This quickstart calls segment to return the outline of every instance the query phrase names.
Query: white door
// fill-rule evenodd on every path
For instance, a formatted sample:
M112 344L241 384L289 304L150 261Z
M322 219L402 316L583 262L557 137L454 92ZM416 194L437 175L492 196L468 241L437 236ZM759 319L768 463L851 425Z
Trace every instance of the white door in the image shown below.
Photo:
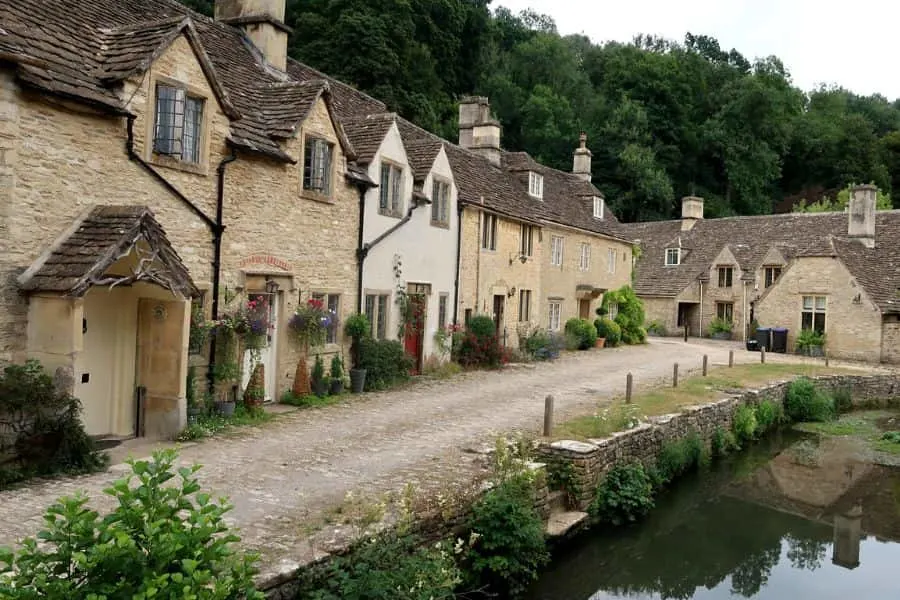
M277 354L278 313L278 294L260 293L250 293L247 300L262 300L268 308L270 328L266 340L266 344L256 352L245 351L243 359L242 380L241 390L246 389L258 358L258 362L264 365L265 387L265 402L274 402L276 391Z

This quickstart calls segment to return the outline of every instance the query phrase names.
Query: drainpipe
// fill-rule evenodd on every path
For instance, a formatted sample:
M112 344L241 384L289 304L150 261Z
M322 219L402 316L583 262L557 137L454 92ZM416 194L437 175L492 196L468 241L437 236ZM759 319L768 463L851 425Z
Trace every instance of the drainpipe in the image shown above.
M237 160L237 153L233 148L231 154L223 159L217 167L217 188L215 228L213 230L213 238L214 254L212 266L213 271L211 316L214 321L219 317L220 286L221 276L221 256L223 235L225 230L224 219L224 191L225 173L227 165ZM216 359L216 343L211 343L210 349L207 373L208 389L212 393L214 389L214 367Z
M745 282L743 286L742 316L742 340L745 344L747 340L746 335L747 337L747 290L749 283Z
M359 196L358 219L358 242L356 254L357 258L357 275L358 279L357 286L357 313L363 313L363 285L364 263L368 253L368 249L364 247L364 227L365 205L365 196L369 188L364 185L358 185Z
M458 326L459 298L460 274L462 231L462 219L464 208L463 204L457 202L457 241L456 266L454 288L454 302L453 323Z
M699 314L699 328L698 337L702 338L703 322L703 281L700 279L699 284L700 299Z

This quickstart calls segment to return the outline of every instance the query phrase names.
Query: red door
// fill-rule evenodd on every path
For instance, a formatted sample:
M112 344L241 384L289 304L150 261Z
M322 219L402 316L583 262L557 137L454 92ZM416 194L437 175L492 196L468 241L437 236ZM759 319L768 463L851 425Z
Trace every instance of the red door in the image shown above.
M414 361L414 365L412 369L412 374L417 374L421 371L425 323L426 307L426 297L423 295L408 295L409 307L409 312L404 329L404 347L408 355L412 357Z

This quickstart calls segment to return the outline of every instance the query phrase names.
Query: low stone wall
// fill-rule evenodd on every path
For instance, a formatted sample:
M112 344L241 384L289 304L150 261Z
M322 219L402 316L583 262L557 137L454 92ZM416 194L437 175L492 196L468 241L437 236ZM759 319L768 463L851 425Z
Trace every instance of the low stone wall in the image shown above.
M748 390L713 403L686 408L683 412L651 418L649 422L627 431L617 433L608 438L579 441L563 440L543 445L539 451L539 459L560 468L560 464L571 464L568 485L570 508L585 511L594 499L597 488L608 471L617 463L638 461L648 465L654 463L663 445L696 432L708 444L717 428L731 429L734 412L742 405L755 405L768 399L783 403L790 381L785 381L757 390ZM870 376L832 376L813 378L817 385L829 391L851 389L854 407L865 408L881 406L900 402L900 375L874 375Z

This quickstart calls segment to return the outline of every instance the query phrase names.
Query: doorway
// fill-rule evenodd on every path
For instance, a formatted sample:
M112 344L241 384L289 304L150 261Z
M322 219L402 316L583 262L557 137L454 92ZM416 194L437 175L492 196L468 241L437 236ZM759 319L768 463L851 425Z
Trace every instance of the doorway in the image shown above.
M186 367L185 328L190 309L188 302L160 300L151 298L140 298L138 302L137 361L137 385L145 390L144 402L139 419L141 425L136 434L156 438L168 435L184 426L182 418L184 414L181 404L182 390L185 383Z
M264 402L273 402L276 396L277 355L278 315L279 298L278 293L255 292L248 294L248 301L257 301L259 310L265 313L269 326L264 345L256 351L245 350L243 358L241 390L246 390L253 372L257 364L263 364L265 394Z
M412 374L419 374L422 368L424 344L425 323L427 312L427 296L423 294L407 294L409 313L404 324L404 347L406 352L414 361Z
M497 294L493 296L493 319L495 326L495 332L498 338L501 339L503 328L504 309L505 307L506 296L502 294Z
M579 299L579 318L590 320L590 311L591 299Z
M686 326L690 334L698 335L693 331L700 328L697 322L697 303L686 303L682 302L678 303L677 316L677 320L676 325L682 332Z

